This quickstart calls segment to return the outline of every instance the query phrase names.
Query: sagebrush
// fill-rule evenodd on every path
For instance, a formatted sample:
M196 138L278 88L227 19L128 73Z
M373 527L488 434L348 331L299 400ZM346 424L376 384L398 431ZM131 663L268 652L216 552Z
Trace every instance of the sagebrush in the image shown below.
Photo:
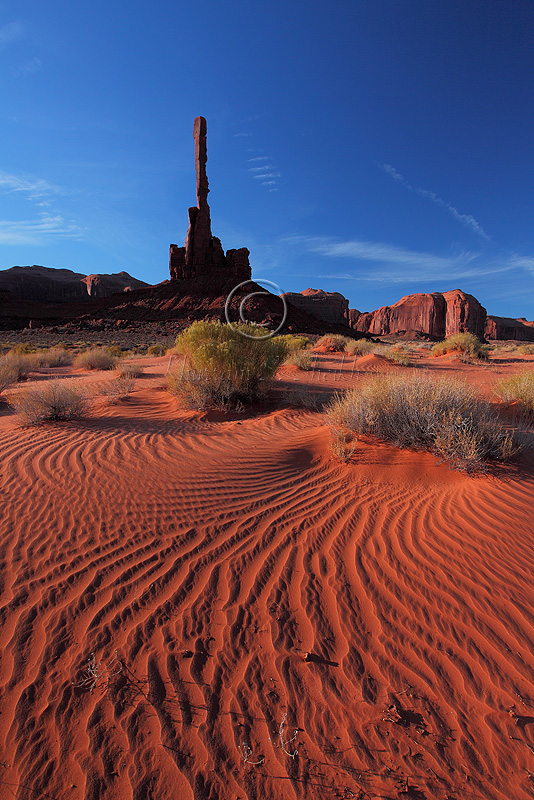
M47 382L42 385L22 389L10 399L10 404L21 419L24 424L34 424L45 421L59 421L76 419L85 415L89 409L90 402L85 392L71 383L63 380Z
M77 355L74 361L74 367L89 370L109 370L114 368L116 363L117 358L103 348L92 348Z
M488 459L507 460L518 450L519 446L514 433L504 428L494 407L479 397L463 383L447 378L434 378L424 375L411 375L389 374L369 378L358 387L333 400L326 411L330 422L342 430L347 430L356 434L368 434L401 447L408 447L428 450L458 466L469 469L479 466Z

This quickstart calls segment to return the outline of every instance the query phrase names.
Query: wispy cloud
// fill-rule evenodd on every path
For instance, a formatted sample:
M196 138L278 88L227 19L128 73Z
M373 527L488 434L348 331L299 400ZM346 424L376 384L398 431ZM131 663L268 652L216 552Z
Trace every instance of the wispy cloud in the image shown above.
M381 169L394 180L400 183L409 190L423 197L427 198L436 205L443 208L461 224L486 240L490 238L476 219L471 215L460 213L456 207L439 197L435 192L413 185L390 164L380 164Z
M41 179L24 175L17 175L0 170L0 192L20 195L30 202L36 209L36 218L28 220L0 220L0 244L18 245L35 244L45 244L53 238L81 237L83 231L75 222L66 220L63 213L56 207L58 196L65 194L59 187Z
M274 169L274 165L261 165L263 166L249 167L248 170L250 172L265 172L263 171Z
M528 271L534 275L534 257L530 257L526 256L512 255L510 258L509 262L512 268L517 268L524 269Z
M427 252L410 250L385 243L359 240L339 241L329 237L305 236L291 236L284 239L287 243L295 244L312 252L331 258L344 258L359 262L356 272L333 276L318 275L313 277L333 277L380 282L406 283L415 282L422 284L442 279L445 274L448 281L470 278L475 278L509 271L514 268L511 263L501 260L489 263L483 260L480 254L467 251L454 256L442 256ZM369 264L378 265L371 268Z
M270 178L277 178L281 177L281 173L277 172L263 172L260 174L253 175L254 180L255 179L259 179L260 180Z
M255 162L269 160L269 157L267 156L255 156L257 157L249 158L248 161L251 162Z
M9 245L15 245L46 244L48 240L60 238L76 238L82 236L82 230L73 222L66 221L60 214L52 216L41 212L37 220L0 220L0 244Z
M252 134L248 132L239 132L234 134L234 137L250 137Z
M21 39L24 35L25 31L24 27L20 21L16 21L5 24L0 29L0 49L2 49L9 44Z
M15 175L0 170L0 190L12 192L20 192L26 195L29 200L37 200L51 194L56 194L60 192L59 187L53 185L43 180Z

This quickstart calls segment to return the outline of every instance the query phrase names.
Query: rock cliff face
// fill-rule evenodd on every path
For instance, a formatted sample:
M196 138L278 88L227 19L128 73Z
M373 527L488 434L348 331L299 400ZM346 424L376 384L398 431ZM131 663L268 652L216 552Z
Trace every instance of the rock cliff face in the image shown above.
M401 334L412 335L422 335L437 339L442 339L455 333L464 332L472 332L480 338L484 337L486 311L474 297L459 290L442 293L423 293L411 295L402 298L392 306L384 306L372 312L360 313L353 309L349 310L349 320L354 330L375 335Z
M189 209L189 225L184 248L174 244L170 244L169 264L170 278L176 280L197 277L211 276L215 280L225 280L231 278L238 282L251 279L248 248L229 250L225 255L219 238L212 236L211 227L210 209L207 199L209 188L206 170L207 154L207 124L205 118L197 117L194 122L196 185L197 206Z
M534 321L528 321L524 318L504 318L491 315L487 317L486 323L485 334L488 339L499 340L503 340L508 339L522 341L534 342Z
M88 276L65 269L55 269L35 265L23 267L17 266L0 272L0 290L6 291L23 300L50 303L80 302L96 298L108 297L113 294L149 286L149 284L134 278L124 271L114 274L95 274Z
M342 294L335 292L328 292L309 288L299 293L283 293L286 300L298 308L312 315L329 323L340 324L345 325L349 324L348 309L349 302Z

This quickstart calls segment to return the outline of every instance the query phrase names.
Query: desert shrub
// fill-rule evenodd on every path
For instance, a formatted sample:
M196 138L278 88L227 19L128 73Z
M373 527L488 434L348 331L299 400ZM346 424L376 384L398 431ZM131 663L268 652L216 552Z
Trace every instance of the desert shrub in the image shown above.
M305 387L295 386L284 391L281 396L283 404L289 406L297 408L302 408L315 411L320 410L321 403L318 397L309 391Z
M107 396L107 399L110 404L114 404L120 400L126 399L135 387L135 382L134 378L123 372L119 372L119 375L115 378L107 382L103 389L103 393Z
M479 466L487 459L507 459L519 449L513 433L504 429L493 406L480 398L464 384L447 378L435 379L423 375L409 376L391 374L370 378L359 387L332 401L326 412L330 421L339 428L358 434L369 434L402 447L409 447L428 450L458 466L469 469Z
M273 337L276 342L281 342L285 344L289 353L296 351L303 350L311 344L311 340L307 337L297 335L287 334L285 335Z
M165 355L167 348L164 346L159 344L155 344L148 347L147 354L154 356L161 356Z
M534 344L529 344L531 345L521 345L516 348L516 353L522 355L534 355Z
M169 376L168 386L171 391L180 395L193 407L204 408L212 405L227 409L236 403L243 403L258 397L262 383L272 378L288 353L285 343L265 337L265 330L261 327L243 324L230 326L225 324L199 321L194 323L176 339L176 351L185 356L185 364Z
M303 370L307 370L311 369L312 363L312 354L306 350L298 349L289 352L285 359L284 363L292 366L296 366Z
M67 366L73 364L74 356L65 349L58 347L57 347L46 350L39 351L32 356L39 367L48 367Z
M501 399L509 403L516 402L522 412L531 417L534 417L534 371L514 375L502 380L496 387L496 392Z
M118 373L119 377L125 377L133 379L140 378L144 373L144 368L140 365L129 363L121 363L118 368Z
M489 346L483 345L475 335L471 333L458 333L447 337L444 341L436 343L432 348L430 352L432 356L440 356L450 352L456 351L466 353L472 358L487 359L489 354Z
M17 376L16 379L17 381L28 377L29 373L38 368L38 363L35 358L35 353L21 352L14 349L9 351L5 358L10 364L15 371Z
M384 350L384 354L389 360L399 365L404 366L408 366L410 363L410 352L405 346L401 345L394 345Z
M349 355L358 356L362 356L376 351L377 345L371 341L366 339L355 340L350 338L345 345L345 350Z
M18 380L18 371L10 358L6 356L0 357L0 393Z
M117 359L123 357L125 352L128 349L117 344L105 345L104 350L112 356Z
M88 410L89 402L85 393L78 388L64 381L53 381L42 385L25 389L19 392L10 399L10 403L24 424L34 424L44 421L72 420L83 416Z
M333 352L340 352L344 351L347 340L344 336L333 334L326 334L318 339L315 346L324 348Z
M28 354L36 352L36 347L28 343L18 343L12 349L13 354Z
M101 348L93 348L78 354L74 360L74 367L81 368L87 370L109 370L114 368L117 359L105 349Z

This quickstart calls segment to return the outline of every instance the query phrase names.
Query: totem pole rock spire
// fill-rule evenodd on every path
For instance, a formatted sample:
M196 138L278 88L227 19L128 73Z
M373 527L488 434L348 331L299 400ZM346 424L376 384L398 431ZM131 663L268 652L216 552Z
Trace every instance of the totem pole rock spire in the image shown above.
M189 208L189 224L184 248L171 244L169 264L171 279L179 279L209 274L224 278L231 276L246 280L252 277L248 257L250 252L245 248L228 251L225 256L219 239L211 234L210 208L207 199L209 188L206 170L207 154L207 124L204 117L198 116L194 123L196 185L197 206Z

